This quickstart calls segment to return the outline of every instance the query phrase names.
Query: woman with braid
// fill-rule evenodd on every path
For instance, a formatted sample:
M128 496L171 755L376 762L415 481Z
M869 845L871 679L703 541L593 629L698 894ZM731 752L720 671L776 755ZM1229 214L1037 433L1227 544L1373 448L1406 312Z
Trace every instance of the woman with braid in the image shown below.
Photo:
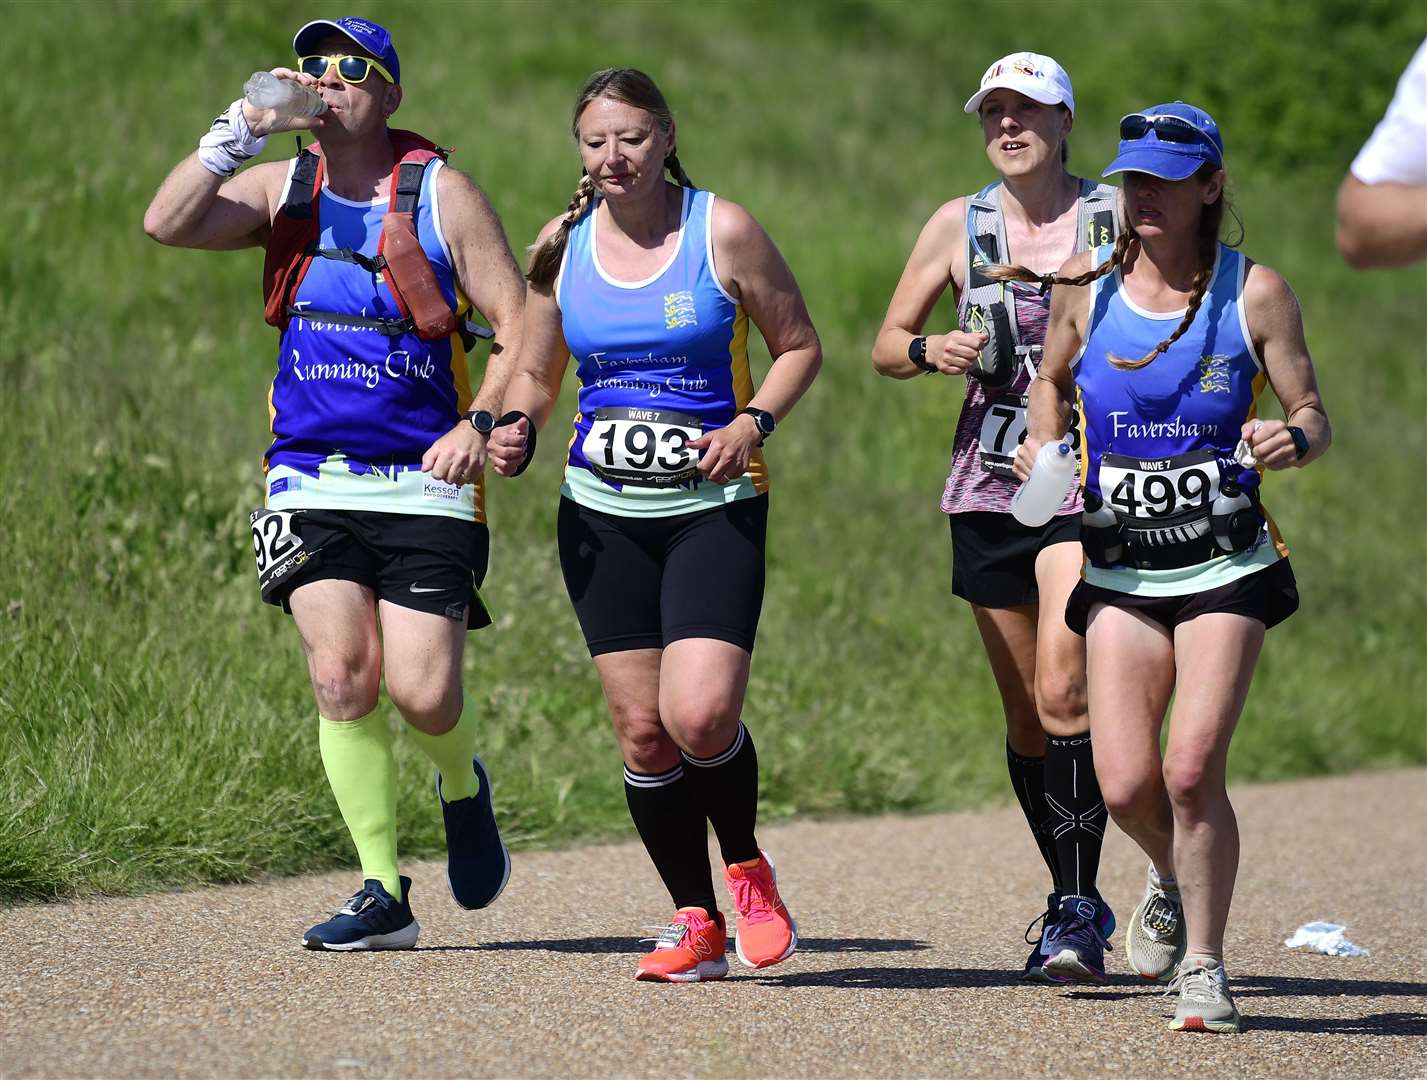
M1066 623L1087 640L1089 704L1096 770L1109 812L1150 858L1147 890L1126 934L1129 965L1145 978L1171 978L1178 1000L1172 1029L1236 1033L1241 1023L1225 975L1223 944L1239 853L1237 825L1224 785L1228 746L1246 697L1266 630L1296 611L1299 596L1281 537L1258 498L1262 471L1304 466L1327 451L1331 437L1294 295L1281 276L1218 241L1226 203L1223 143L1215 121L1201 109L1176 101L1128 115L1121 121L1119 153L1104 174L1124 173L1125 229L1114 243L1074 257L1051 279L1017 268L995 268L992 277L1055 282L1044 360L1030 394L1030 436L1017 454L1016 473L1026 478L1042 441L1062 438L1078 395L1081 411L1086 569L1065 610ZM1288 422L1256 420L1258 396L1267 383L1279 399ZM1168 709L1170 734L1161 755L1161 731Z
M584 170L568 210L545 226L531 252L525 346L489 449L498 472L518 476L530 459L572 354L580 378L579 405L566 458L557 533L564 579L601 682L624 760L625 792L633 821L678 910L636 970L639 980L692 982L726 976L726 926L715 899L707 851L708 822L717 834L737 922L737 955L755 969L785 960L797 946L797 929L780 896L772 864L755 839L759 763L741 716L763 591L769 479L761 447L810 385L821 363L821 347L793 275L764 231L743 208L695 188L677 159L675 119L649 76L627 68L594 73L577 98L572 127ZM755 392L746 349L750 319L763 335L774 363Z
M1016 485L1010 469L1017 444L1025 435L1025 392L1040 357L1050 300L1044 289L994 282L982 273L984 266L1014 259L1047 271L1088 245L1108 242L1115 234L1115 189L1075 177L1064 166L1075 105L1069 77L1050 57L1022 52L1003 57L988 69L964 110L980 119L988 158L1000 177L975 195L954 199L936 211L923 229L897 287L872 353L875 370L896 379L911 379L924 373L967 379L940 508L949 516L952 552L952 594L970 603L1002 701L1007 731L1006 754L1013 787L1053 880L1041 931L1024 966L1023 978L1037 982L1104 981L1103 956L1115 919L1095 887L1106 813L1094 776L1085 701L1083 641L1067 630L1061 612L1081 573L1080 502L1071 496L1046 527L1022 527L1009 512ZM949 282L957 292L957 324L946 333L924 334L925 323Z

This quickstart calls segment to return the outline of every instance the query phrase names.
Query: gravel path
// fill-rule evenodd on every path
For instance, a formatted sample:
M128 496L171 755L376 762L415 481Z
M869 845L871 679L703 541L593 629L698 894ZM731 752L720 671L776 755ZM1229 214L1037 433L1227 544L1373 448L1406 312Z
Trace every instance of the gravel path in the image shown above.
M509 889L490 911L466 914L451 904L439 862L409 868L422 936L416 952L314 955L298 948L301 930L328 914L356 885L348 873L186 893L0 910L0 1075L267 1075L698 1076L1110 1075L1427 1076L1427 771L1409 770L1236 789L1242 836L1240 886L1229 928L1229 970L1249 1029L1238 1037L1170 1033L1156 989L1127 975L1118 930L1108 987L1076 990L1019 985L1015 977L1026 951L1019 933L1045 892L1031 842L1015 810L793 824L763 831L805 940L790 961L757 974L737 966L724 983L672 986L633 982L639 935L670 913L651 867L635 844L517 855ZM1144 862L1128 840L1114 831L1106 849L1101 888L1126 921L1142 887ZM1317 919L1341 922L1370 958L1329 958L1283 947L1294 926Z

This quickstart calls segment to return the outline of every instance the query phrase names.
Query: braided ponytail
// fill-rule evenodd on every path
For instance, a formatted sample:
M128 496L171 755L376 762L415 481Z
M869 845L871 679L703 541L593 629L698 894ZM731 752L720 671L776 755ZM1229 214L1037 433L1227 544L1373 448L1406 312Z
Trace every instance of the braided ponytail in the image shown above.
M542 287L550 286L558 275L570 231L592 204L595 191L594 182L587 174L583 173L557 230L540 243L531 246L529 250L530 258L526 278L532 284Z
M989 279L1002 282L1017 281L1039 285L1044 289L1059 284L1082 286L1100 278L1123 264L1131 243L1137 241L1134 231L1125 225L1118 236L1110 259L1098 267L1072 278L1062 277L1056 274L1038 274L1021 265L991 264L981 268L978 272Z
M691 188L696 187L684 170L678 159L676 152L672 150L664 161L666 169L681 187Z

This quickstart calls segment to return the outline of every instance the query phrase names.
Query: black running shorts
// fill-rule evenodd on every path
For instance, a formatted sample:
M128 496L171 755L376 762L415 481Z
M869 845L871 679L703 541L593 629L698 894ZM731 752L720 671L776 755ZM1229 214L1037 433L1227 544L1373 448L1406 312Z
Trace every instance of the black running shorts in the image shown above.
M1262 622L1267 630L1291 616L1300 607L1295 577L1287 559L1282 559L1272 565L1219 587L1202 592L1175 596L1141 596L1080 582L1073 591L1067 603L1065 618L1070 629L1081 636L1086 634L1090 613L1095 604L1103 604L1136 611L1158 624L1171 634L1177 625L1204 614L1222 612L1244 615Z
M1035 569L1036 557L1044 547L1063 542L1079 543L1081 520L1079 513L1057 516L1044 526L1033 528L1022 525L1008 512L969 512L948 515L952 542L952 591L954 595L980 607L1001 609L1036 604L1039 598Z
M289 598L294 590L313 581L328 579L350 580L373 589L378 598L399 606L464 621L471 631L491 624L477 591L486 574L489 556L489 533L486 524L437 515L313 509L298 513L293 525L313 555L274 596L290 614Z
M769 498L763 495L703 511L668 517L626 517L599 512L562 497L558 519L558 544L564 579L591 655L638 649L661 648L680 639L709 638L728 642L752 652L761 609L765 576L764 556Z

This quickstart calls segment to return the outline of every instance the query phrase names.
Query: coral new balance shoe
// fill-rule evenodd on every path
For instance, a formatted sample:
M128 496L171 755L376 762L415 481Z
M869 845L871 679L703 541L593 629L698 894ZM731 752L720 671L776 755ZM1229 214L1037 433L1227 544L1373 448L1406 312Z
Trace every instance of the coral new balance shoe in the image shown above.
M726 956L726 934L721 915L712 920L702 908L686 908L678 911L669 924L655 940L655 948L640 960L635 978L645 981L691 982L725 978L728 972Z
M725 878L733 897L736 914L736 950L739 960L748 967L761 968L781 962L795 951L797 944L797 927L779 894L775 867L766 852L760 852L759 860L751 865L737 863L726 867Z

